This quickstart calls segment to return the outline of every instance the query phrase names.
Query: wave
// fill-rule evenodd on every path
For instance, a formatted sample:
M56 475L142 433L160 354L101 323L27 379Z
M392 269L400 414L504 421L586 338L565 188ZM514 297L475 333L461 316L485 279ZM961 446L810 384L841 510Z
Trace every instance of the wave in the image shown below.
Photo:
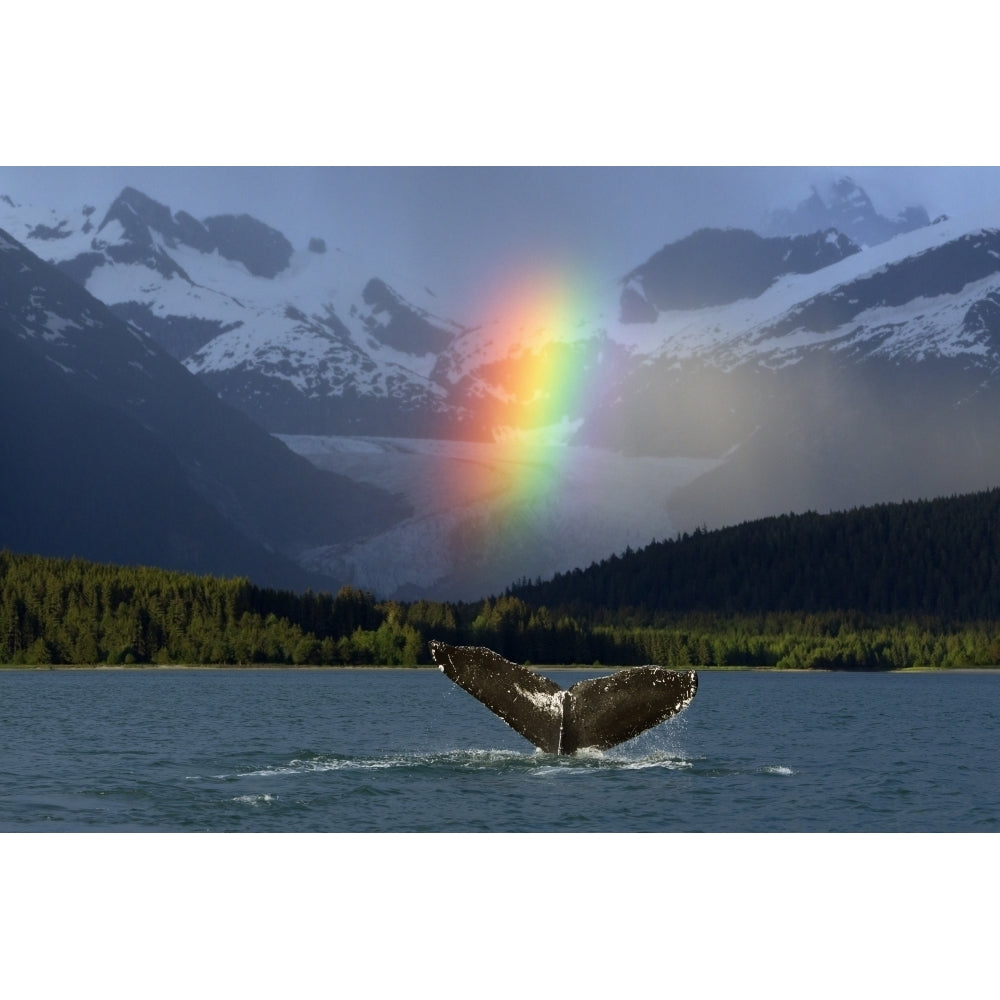
M241 782L250 779L282 779L336 772L352 773L411 772L415 774L444 776L478 771L501 775L521 775L531 778L564 778L568 780L598 773L650 771L679 772L697 778L751 775L789 777L797 772L787 764L762 764L689 754L673 746L654 745L615 748L609 751L588 750L571 756L560 756L539 751L498 748L452 749L362 754L303 752L282 761L262 766L239 768L230 773L188 778L195 781ZM259 803L268 801L265 796L240 796L234 801Z
M599 770L609 771L620 770L625 771L655 768L674 770L692 768L692 762L676 752L658 749L638 754L589 750L570 756L560 756L539 751L522 751L497 748L481 748L361 755L302 753L283 762L238 770L233 773L211 775L209 780L230 781L251 778L277 778L327 772L350 771L417 770L421 771L462 772L473 770L526 773L530 775L583 774ZM199 776L189 776L188 780L205 780Z

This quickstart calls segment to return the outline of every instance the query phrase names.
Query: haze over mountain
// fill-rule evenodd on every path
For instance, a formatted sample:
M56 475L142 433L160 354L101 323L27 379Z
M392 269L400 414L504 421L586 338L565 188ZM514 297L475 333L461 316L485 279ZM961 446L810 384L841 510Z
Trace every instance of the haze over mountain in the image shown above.
M0 226L112 309L124 329L141 329L214 393L319 465L378 492L335 531L282 529L262 518L257 536L325 578L370 587L383 596L477 597L525 577L547 576L697 525L714 527L768 514L938 495L992 486L1000 471L996 402L1000 313L1000 212L935 219L917 205L883 217L858 185L843 177L831 188L771 216L760 232L737 228L700 228L604 278L542 268L504 281L475 315L458 315L411 271L398 276L343 251L320 231L299 245L250 214L196 216L127 187L106 206L61 210L0 201ZM53 342L68 312L52 309L35 317L34 344ZM389 493L408 497L409 511L393 505ZM33 292L22 285L20 321Z
M848 237L861 246L871 246L881 243L894 236L928 225L931 221L925 208L919 205L910 205L901 209L895 218L888 218L877 211L869 195L850 176L842 176L826 184L822 192L815 184L811 188L809 196L792 208L778 208L771 211L764 219L761 230L764 235L801 235L834 229Z

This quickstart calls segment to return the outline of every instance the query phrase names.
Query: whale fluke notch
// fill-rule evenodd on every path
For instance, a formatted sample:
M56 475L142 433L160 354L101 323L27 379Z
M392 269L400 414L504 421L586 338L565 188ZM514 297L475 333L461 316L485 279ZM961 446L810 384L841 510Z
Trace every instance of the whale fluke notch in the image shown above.
M435 640L430 642L431 657L448 678L467 691L543 752L568 755L584 749L607 749L630 739L677 714L693 701L698 683L696 671L677 671L656 666L629 667L610 675L581 681L564 690L555 682L484 647L452 646Z

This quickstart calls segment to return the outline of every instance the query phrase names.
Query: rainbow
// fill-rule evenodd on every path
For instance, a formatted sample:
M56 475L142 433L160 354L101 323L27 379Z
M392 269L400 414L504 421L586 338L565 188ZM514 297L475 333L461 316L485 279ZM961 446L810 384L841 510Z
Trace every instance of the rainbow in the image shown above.
M594 403L608 390L626 354L612 344L602 327L616 289L605 282L591 282L580 269L548 266L509 272L478 297L480 316L490 316L490 323L467 333L458 347L465 372L482 372L480 383L471 377L456 385L466 410L451 439L423 442L430 459L419 500L430 517L420 536L427 546L427 562L451 588L481 593L482 580L514 582L583 564L625 545L632 531L627 521L615 522L615 500L603 487L619 482L624 469L603 451L570 443L585 416L594 415Z
M489 326L479 332L486 351L485 376L500 392L480 398L476 423L489 428L496 447L494 458L508 468L511 481L508 497L513 503L541 499L559 487L560 470L572 451L565 443L579 425L581 411L600 378L600 355L595 355L594 318L602 312L592 284L578 269L549 265L545 267L528 267L503 275L485 297L481 315L492 317Z

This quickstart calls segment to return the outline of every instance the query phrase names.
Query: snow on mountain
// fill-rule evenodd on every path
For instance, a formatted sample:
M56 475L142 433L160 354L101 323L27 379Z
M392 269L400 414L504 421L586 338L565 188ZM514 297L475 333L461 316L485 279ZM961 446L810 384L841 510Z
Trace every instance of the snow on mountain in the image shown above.
M956 317L1000 285L1000 208L1000 203L971 217L947 219L850 254L811 273L782 275L758 295L727 304L699 309L677 309L660 312L653 323L645 324L642 344L648 357L681 359L697 356L727 368L750 361L781 365L795 362L806 348L821 345L849 346L843 339L850 331L852 346L863 347L867 333L891 321L896 334L891 341L872 335L871 350L919 360L934 352L946 354L972 346ZM611 335L629 347L638 347L633 324L616 327ZM987 349L982 344L972 352L981 354Z
M624 277L621 299L621 318L623 322L644 323L654 322L659 311L689 310L720 305L758 296L783 275L813 273L860 250L856 244L834 228L800 236L763 237L747 229L702 229L683 239L667 245Z
M368 429L388 430L413 417L433 420L447 415L444 390L428 379L439 350L462 326L433 314L433 295L420 286L410 294L401 280L389 285L371 266L314 238L306 249L295 250L280 232L248 216L213 216L200 222L182 211L175 213L132 188L125 188L100 221L90 205L74 212L41 211L6 200L0 203L0 224L40 256L57 264L121 316L144 329L194 373L203 376L221 396L273 430L345 429L342 400L348 408L369 404Z
M771 368L794 364L811 348L912 353L915 358L951 350L986 351L980 332L992 306L987 286L945 305L937 294L905 289L884 302L871 290L918 266L902 262L989 226L989 219L924 225L864 249L835 229L805 235L763 237L744 230L703 230L666 247L627 274L618 288L606 285L537 324L515 313L474 317L475 326L441 318L437 301L412 275L407 285L315 238L306 249L295 249L278 231L248 216L211 217L200 222L183 211L174 212L133 189L125 189L102 216L89 205L74 212L38 211L0 202L0 217L36 251L57 263L123 317L152 335L216 392L274 433L349 433L490 439L505 429L593 421L629 388L644 367L688 359L726 370L751 362ZM828 221L880 219L864 192L844 178L824 203ZM545 405L531 379L543 367L562 381L597 386L561 408ZM955 313L962 310L978 312L980 335L973 321L956 333ZM903 310L887 335L885 308ZM839 324L816 320L823 312L841 317ZM906 303L913 303L911 321L903 322ZM950 250L937 259L962 257Z

